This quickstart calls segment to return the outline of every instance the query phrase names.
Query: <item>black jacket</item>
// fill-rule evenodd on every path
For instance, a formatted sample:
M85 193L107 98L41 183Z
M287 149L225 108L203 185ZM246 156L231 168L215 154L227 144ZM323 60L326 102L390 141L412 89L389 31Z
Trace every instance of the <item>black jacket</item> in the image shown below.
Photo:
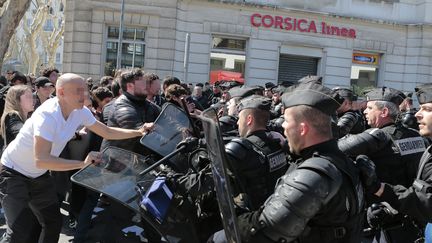
M267 200L261 209L253 212L240 215L238 221L242 242L291 242L310 243L314 242L337 243L360 243L360 228L362 224L363 192L358 171L353 162L344 155L338 148L335 140L330 140L302 150L300 159L291 165L286 174L280 178L274 192Z
M432 221L432 146L430 146L424 153L420 161L420 164L416 180L411 187L405 187L401 185L392 185L386 184L384 191L381 197L381 199L389 203L397 210L401 213L409 216L421 224L425 224Z
M153 122L158 116L160 112L160 108L156 105L144 99L138 98L126 92L124 92L120 97L116 99L109 109L112 109L108 119L107 125L111 127L116 127L130 129L138 129L145 123ZM139 143L140 137L121 140L108 140L104 139L102 143L101 150L102 150L108 146L114 146L142 154L146 153L145 148Z
M6 115L4 122L5 130L5 134L2 135L5 136L6 144L7 145L12 141L15 139L18 134L24 123L22 119L15 113L10 113Z

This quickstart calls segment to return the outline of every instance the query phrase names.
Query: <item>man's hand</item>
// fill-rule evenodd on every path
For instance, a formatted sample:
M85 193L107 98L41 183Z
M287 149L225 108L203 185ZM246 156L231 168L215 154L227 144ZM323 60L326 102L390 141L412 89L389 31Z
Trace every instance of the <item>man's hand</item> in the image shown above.
M368 208L367 213L367 219L368 223L371 227L376 229L378 228L387 226L391 224L398 213L397 210L393 209L389 204L385 202L380 202L382 203L375 204L375 203L371 205L372 206Z
M102 162L102 154L100 152L92 151L87 155L87 156L83 163L83 166L81 167L86 167L88 165L94 163L98 164L98 163Z
M150 131L154 130L154 123L144 123L142 127L139 130L143 136L144 135L147 133L152 132Z

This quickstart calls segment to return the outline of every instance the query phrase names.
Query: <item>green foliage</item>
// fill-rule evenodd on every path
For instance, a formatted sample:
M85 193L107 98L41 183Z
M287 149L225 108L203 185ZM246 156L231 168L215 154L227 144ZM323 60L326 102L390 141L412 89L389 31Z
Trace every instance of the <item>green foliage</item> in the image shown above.
M358 96L359 97L363 97L364 95L364 93L368 92L370 90L376 88L373 86L366 86L352 85L351 88L354 94Z

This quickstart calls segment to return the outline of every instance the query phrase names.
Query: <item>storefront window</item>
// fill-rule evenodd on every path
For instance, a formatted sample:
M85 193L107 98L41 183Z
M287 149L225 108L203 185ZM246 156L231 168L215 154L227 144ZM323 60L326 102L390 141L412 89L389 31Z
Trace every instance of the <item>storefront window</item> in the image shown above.
M352 57L351 78L351 85L355 91L361 92L363 90L375 87L377 87L380 56L379 54L375 54L355 52Z
M246 40L242 39L229 38L213 36L212 41L212 50L210 56L210 82L213 83L221 80L219 79L236 80L242 82L244 79L245 70L246 52Z
M130 68L134 67L141 68L144 66L145 50L145 29L130 28L126 27L123 31L122 54L121 68ZM116 67L118 46L119 28L114 26L108 26L106 48L106 56L105 71L105 75L112 75Z

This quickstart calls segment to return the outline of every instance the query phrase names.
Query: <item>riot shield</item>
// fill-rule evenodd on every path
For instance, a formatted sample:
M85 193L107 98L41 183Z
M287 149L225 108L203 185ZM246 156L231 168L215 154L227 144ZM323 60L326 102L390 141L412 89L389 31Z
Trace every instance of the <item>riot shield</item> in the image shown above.
M161 113L155 121L154 124L154 130L141 138L140 143L161 156L166 156L175 150L177 144L186 138L192 135L192 126L187 116L183 110L172 104L166 103ZM184 161L188 159L180 155L176 155L170 159L170 165L181 171L187 169L188 164Z
M165 156L175 150L177 144L183 140L187 137L191 136L191 125L187 116L183 110L172 104L167 103L164 107L161 113L155 121L154 124L154 130L142 137L140 141L143 145L162 156Z
M155 218L153 214L145 210L140 209L139 196L135 188L139 185L140 190L149 190L157 178L154 172L152 172L139 176L139 172L145 169L150 165L144 156L125 150L115 147L107 147L102 153L102 162L98 164L92 164L75 173L71 178L73 182L97 192L102 193L141 215L142 219L152 225L167 242L198 242L197 235L193 221L186 218L178 218L178 214L175 207L171 207L167 213L166 218L163 222Z
M175 206L170 206L163 220L158 219L152 212L141 206L139 200L140 196L152 190L152 186L157 182L157 173L154 169L148 173L140 175L141 172L151 166L154 162L141 155L129 151L114 147L108 147L102 153L102 162L98 164L92 164L75 173L71 178L73 182L97 192L102 193L141 215L143 219L153 226L165 239L168 242L198 242L198 237L195 228L193 219L185 212L178 212L184 209ZM177 144L190 134L190 123L187 117L182 110L169 103L162 111L155 123L155 129L140 140L143 144L159 155L164 156L174 151ZM184 158L179 156L170 160L175 165L179 163L184 163ZM135 189L139 187L140 195ZM176 197L171 198L175 201Z
M139 212L139 207L137 202L138 198L135 187L139 181L153 181L156 177L151 172L138 178L138 173L151 165L146 161L146 157L126 150L115 147L108 147L102 151L102 162L98 164L93 164L75 173L71 178L72 182L79 184L90 189L104 194L118 201L134 211Z
M221 134L216 112L213 108L209 108L202 113L200 117L202 122L207 146L207 150L211 165L218 202L226 237L228 242L240 243L240 238L237 223L235 215L233 197L232 192L227 175L226 164L226 158L225 149Z

